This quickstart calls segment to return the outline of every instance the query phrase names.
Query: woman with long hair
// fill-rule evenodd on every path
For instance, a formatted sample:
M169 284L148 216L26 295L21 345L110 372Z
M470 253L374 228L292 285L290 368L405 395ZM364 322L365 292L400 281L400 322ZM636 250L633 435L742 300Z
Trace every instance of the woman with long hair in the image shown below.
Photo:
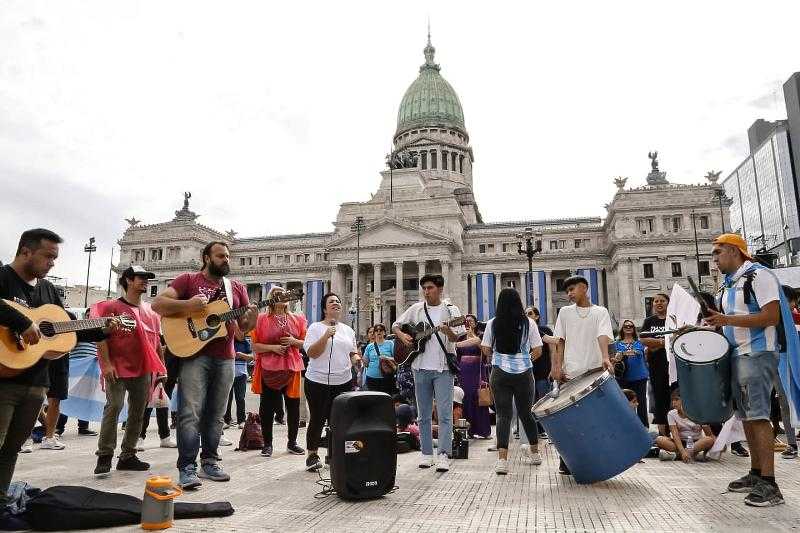
M300 385L301 373L304 367L302 356L299 351L306 336L307 322L304 315L289 312L286 302L277 302L269 306L267 313L259 314L255 329L251 332L252 348L255 353L255 366L252 384L253 392L260 394L259 414L261 421L264 444L261 455L269 458L273 452L273 421L277 412L281 410L285 401L288 436L287 451L300 456L306 451L296 443L299 424ZM284 288L275 286L268 293L267 298L273 298L285 292Z
M634 321L626 319L622 323L617 341L614 346L616 351L615 362L624 362L625 368L623 375L617 380L622 388L632 390L636 393L638 400L637 414L645 427L649 427L647 393L647 385L649 374L645 358L646 347L639 340Z
M360 358L357 347L355 332L348 326L341 322L342 304L337 294L327 293L321 298L322 320L309 325L304 344L304 348L309 358L309 364L306 370L304 385L310 416L306 434L308 454L306 461L306 471L317 471L323 466L317 453L324 424L329 421L333 400L340 394L352 390L352 380L351 368Z
M481 342L481 336L477 330L477 318L469 313L465 318L466 332L456 344L456 352L460 369L460 384L464 392L463 409L464 417L469 423L468 435L472 438L489 438L491 434L490 414L488 406L480 406L478 402L478 391L481 385L488 382L488 370L484 364L480 346Z
M534 382L532 368L532 356L538 356L542 346L542 341L535 323L526 316L520 297L516 290L507 287L500 292L497 303L495 317L487 322L481 346L483 354L492 357L492 370L490 378L490 384L494 397L495 408L497 416L497 437L498 459L495 470L498 475L508 474L508 450L512 410L512 400L517 407L520 421L531 442L527 445L521 445L524 463L539 465L542 461L538 448L538 433L536 423L531 411L534 394Z

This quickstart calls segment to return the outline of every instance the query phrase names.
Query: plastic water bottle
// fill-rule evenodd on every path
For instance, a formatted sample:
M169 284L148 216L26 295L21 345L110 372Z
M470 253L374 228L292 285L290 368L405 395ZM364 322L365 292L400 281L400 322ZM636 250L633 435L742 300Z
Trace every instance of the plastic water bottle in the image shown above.
M686 448L687 452L691 455L692 452L694 447L694 443L693 438L689 436L686 443Z

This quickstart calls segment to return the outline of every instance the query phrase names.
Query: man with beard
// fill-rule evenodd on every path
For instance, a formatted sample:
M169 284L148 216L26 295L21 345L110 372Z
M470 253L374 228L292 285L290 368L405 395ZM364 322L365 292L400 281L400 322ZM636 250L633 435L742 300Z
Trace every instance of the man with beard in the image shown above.
M234 328L228 324L226 337L212 340L194 356L182 359L179 374L179 397L177 431L179 483L185 489L195 489L202 484L199 477L216 481L227 481L231 478L219 465L218 447L222 433L223 419L234 377ZM224 299L234 309L250 305L246 289L242 284L225 278L230 270L230 254L226 243L215 241L205 246L201 254L203 266L200 272L181 274L153 301L153 310L164 317L203 311L209 301ZM255 306L251 307L237 322L243 331L250 331L255 325L257 310ZM202 442L201 470L198 475L196 460ZM230 287L231 294L227 294L226 286Z

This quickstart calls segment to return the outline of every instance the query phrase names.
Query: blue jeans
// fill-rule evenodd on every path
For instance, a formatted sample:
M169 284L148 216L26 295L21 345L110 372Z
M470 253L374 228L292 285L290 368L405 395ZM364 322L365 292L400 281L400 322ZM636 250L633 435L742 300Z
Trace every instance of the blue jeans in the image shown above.
M204 355L182 360L180 365L177 428L178 459L177 466L179 470L189 465L195 465L202 439L202 450L200 457L202 464L216 464L221 458L218 454L218 445L222 434L223 418L234 377L234 365L232 360Z
M737 417L744 421L763 420L770 420L771 404L771 395L774 383L778 377L777 372L779 357L778 353L773 351L764 351L741 355L734 354L731 359L732 394Z
M433 402L435 397L437 408L437 415L439 424L438 437L438 447L439 453L452 454L453 412L453 394L454 380L453 376L449 371L421 370L413 370L417 405L421 444L421 450L424 455L433 455L432 420Z

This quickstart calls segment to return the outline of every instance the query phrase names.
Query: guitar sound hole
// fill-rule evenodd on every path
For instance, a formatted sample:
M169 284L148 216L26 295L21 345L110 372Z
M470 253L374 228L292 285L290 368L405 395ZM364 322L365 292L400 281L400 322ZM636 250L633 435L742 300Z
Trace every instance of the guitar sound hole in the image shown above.
M208 327L214 328L218 327L220 323L220 319L218 315L211 315L206 319L206 323Z
M55 334L55 330L53 324L50 322L40 322L38 326L43 336L48 337L53 337Z

